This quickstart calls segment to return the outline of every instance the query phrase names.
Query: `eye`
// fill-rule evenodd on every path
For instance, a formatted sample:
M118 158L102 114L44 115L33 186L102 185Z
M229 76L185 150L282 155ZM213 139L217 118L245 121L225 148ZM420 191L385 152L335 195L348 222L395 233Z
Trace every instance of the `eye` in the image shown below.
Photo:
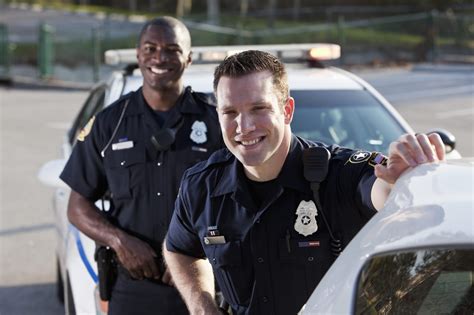
M265 105L258 105L253 107L253 111L258 111L256 112L261 111L268 109L267 108L267 106Z
M145 46L144 45L143 51L146 53L152 53L156 51L156 47L152 46L147 46L149 45Z
M236 115L236 111L231 109L223 109L225 110L221 110L221 114L224 115L229 116Z
M169 53L182 53L182 49L178 46L169 46L171 47L167 47L166 50Z

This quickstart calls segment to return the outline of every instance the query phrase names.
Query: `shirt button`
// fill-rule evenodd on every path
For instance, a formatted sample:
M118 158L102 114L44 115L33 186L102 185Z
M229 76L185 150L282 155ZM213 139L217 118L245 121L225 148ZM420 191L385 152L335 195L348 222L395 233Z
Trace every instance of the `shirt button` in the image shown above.
M216 258L212 258L213 265L214 264L216 264L217 263Z
M263 263L264 261L265 260L261 257L258 257L257 261L260 263Z
M308 261L312 262L314 259L314 257L310 256L308 257Z
M256 223L259 224L260 223L260 219L256 220Z
M161 192L157 192L157 196L161 196Z
M157 166L161 166L161 162L159 162L158 161Z
M263 302L266 303L267 303L269 299L268 298L267 296L263 296L262 299Z

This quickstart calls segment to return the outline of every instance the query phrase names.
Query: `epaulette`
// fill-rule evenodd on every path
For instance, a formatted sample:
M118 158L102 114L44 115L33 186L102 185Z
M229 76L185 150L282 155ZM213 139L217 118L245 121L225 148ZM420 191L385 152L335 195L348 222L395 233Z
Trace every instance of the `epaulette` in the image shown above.
M207 105L215 107L216 105L216 101L213 95L213 94L202 93L200 92L192 91L193 97L198 101Z
M214 152L207 160L199 162L187 170L185 174L188 176L194 175L205 171L209 169L213 168L218 165L229 162L233 156L231 152L227 148L223 148Z

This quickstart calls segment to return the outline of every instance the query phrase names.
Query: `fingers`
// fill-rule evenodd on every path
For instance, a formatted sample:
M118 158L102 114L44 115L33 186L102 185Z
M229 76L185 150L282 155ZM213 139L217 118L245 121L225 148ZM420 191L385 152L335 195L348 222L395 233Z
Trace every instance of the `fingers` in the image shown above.
M397 157L405 161L408 165L413 167L419 164L441 160L445 160L445 148L439 135L435 133L429 135L423 134L407 134L400 137L397 141L392 143L390 147L390 159Z
M401 139L398 141L392 142L389 147L389 162L393 163L394 162L398 160L402 160L403 161L408 165L413 167L417 165L417 163L410 152L409 148L405 141L402 141L405 139Z
M428 135L429 140L432 145L433 146L438 160L443 161L446 159L446 150L445 145L442 141L441 137L437 133L433 133Z
M390 184L394 184L394 183L398 177L398 175L396 174L390 169L381 165L376 165L374 171L375 176L385 181Z
M148 278L160 279L161 275L156 260L157 254L150 245L143 241L133 237L129 237L123 245L119 253L117 250L118 259L121 263L128 271L131 277L135 279L141 280Z

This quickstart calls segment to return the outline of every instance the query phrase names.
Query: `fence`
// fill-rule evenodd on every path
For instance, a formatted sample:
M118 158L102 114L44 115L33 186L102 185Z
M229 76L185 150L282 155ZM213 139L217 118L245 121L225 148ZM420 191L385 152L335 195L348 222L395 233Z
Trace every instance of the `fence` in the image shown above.
M334 23L315 24L304 22L287 25L270 29L247 26L229 27L212 25L189 21L185 21L191 32L194 45L271 44L280 43L329 42L341 44L343 50L341 61L342 65L376 63L431 61L464 61L473 62L474 32L474 16L449 13L426 12L421 13L360 20L347 20L342 16ZM63 24L40 21L38 25L37 38L23 40L5 25L0 25L0 77L21 76L38 77L45 80L55 79L71 81L94 82L104 77L110 70L101 63L104 51L110 49L135 47L136 39L144 19L140 17L123 17L111 15L99 15L79 17L74 15L75 19L66 17L67 23ZM12 41L12 36L18 39Z

